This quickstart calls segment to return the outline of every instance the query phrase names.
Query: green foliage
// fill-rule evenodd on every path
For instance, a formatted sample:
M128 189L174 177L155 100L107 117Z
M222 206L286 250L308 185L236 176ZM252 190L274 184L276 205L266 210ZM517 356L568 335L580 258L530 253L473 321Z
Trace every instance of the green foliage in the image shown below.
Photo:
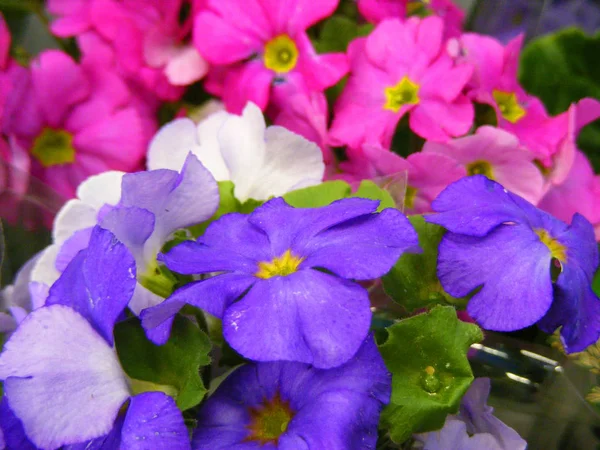
M327 181L315 186L308 187L287 193L283 197L288 204L297 208L313 208L326 206L339 199L356 197L372 199L380 201L378 211L390 207L395 207L395 203L390 193L379 187L370 180L364 180L360 185L358 189L353 194L351 186L342 181L337 180L335 181Z
M333 15L322 24L318 40L315 43L315 47L318 53L341 52L346 52L349 43L356 38L366 36L374 29L372 24L359 25L356 20L340 15Z
M211 343L207 335L188 319L178 315L174 321L169 341L164 346L157 346L147 339L139 319L132 318L118 324L114 332L117 352L122 366L129 377L136 381L134 385L154 386L156 390L174 394L177 405L182 410L186 410L200 403L207 391L200 377L200 368L210 363L209 353L211 349Z
M462 322L457 318L454 308L446 306L437 306L428 313L419 315L400 321L387 329L389 336L386 342L379 347L388 368L392 374L392 392L390 404L384 409L381 418L381 426L388 430L393 441L399 444L409 438L411 434L436 430L443 426L447 414L456 413L462 397L473 380L473 374L466 355L470 345L482 339L482 331L475 325Z
M600 53L600 33L590 37L578 28L570 28L534 40L525 47L521 55L519 79L521 83L528 92L540 98L550 113L554 115L568 110L569 105L585 97L591 97L600 100L600 65L597 58ZM596 171L600 171L600 121L583 128L578 140L578 146L588 154Z
M440 226L426 222L421 215L408 217L419 236L419 244L423 251L421 254L404 253L388 274L383 277L383 283L385 291L393 300L402 305L410 311L420 308L430 307L437 304L450 304L463 306L467 299L456 299L445 292L440 283L436 274L438 251L438 247L445 230Z

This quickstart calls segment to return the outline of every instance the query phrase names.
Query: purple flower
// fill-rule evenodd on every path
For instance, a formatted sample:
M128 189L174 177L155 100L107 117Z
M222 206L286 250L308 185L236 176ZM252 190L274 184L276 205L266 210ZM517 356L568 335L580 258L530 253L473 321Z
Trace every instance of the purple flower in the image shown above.
M591 288L591 281L598 264L598 253L592 225L581 215L575 214L569 226L482 175L460 179L445 189L431 205L438 214L427 216L427 221L441 225L448 229L439 246L438 276L443 287L451 296L462 297L481 287L468 303L467 311L484 328L501 331L517 330L537 323L542 330L551 333L561 325L561 338L567 352L578 352L597 341L600 335L600 301ZM554 282L552 271L560 272Z
M91 233L89 247L77 254L51 289L46 305L34 311L25 318L6 344L0 358L0 380L4 381L5 396L11 410L21 422L26 435L35 446L51 450L70 444L83 444L74 448L189 449L190 445L183 419L173 400L161 392L148 392L132 395L129 379L122 369L112 345L114 324L129 302L136 285L135 260L125 246L110 232L96 226ZM128 401L126 413L120 412Z
M159 257L169 269L184 274L223 273L203 281L194 282L179 289L163 303L144 312L141 317L146 328L160 327L168 330L173 317L184 304L188 303L222 319L224 336L233 348L247 358L259 361L288 360L308 363L320 368L335 367L345 362L355 354L368 332L371 316L369 300L366 290L349 279L365 280L380 277L388 271L404 251L417 249L418 236L404 215L390 208L376 214L378 202L361 198L343 199L323 208L295 209L276 197L258 208L251 215L229 214L210 225L205 234L196 241L186 241Z
M490 391L490 378L477 378L473 383L463 398L458 415L448 415L444 427L439 431L420 434L414 437L423 444L423 450L524 450L528 444L516 432L493 415L493 408L486 404Z
M212 450L236 448L249 450L266 448L283 450L312 449L344 450L363 449L375 449L379 416L382 406L388 403L391 391L391 376L388 372L371 335L364 340L355 356L343 365L333 369L323 370L298 362L273 362L249 364L236 369L219 387L199 412L198 425L193 437L192 448L196 450Z

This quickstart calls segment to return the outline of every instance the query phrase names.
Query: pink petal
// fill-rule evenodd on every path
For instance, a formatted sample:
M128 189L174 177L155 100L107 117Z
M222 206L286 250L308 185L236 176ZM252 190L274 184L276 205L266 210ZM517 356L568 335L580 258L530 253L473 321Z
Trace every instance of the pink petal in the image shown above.
M11 42L11 36L3 16L0 12L0 69L4 70L8 63L9 57L9 53Z
M87 97L90 92L89 82L81 68L65 53L55 50L48 50L41 53L32 65L32 74L33 86L41 108L45 115L49 125L55 127L59 127L70 107Z
M336 83L348 72L349 68L348 60L345 53L332 53L317 55L306 33L302 32L295 37L295 41L298 46L300 53L297 70L302 73L306 82L307 86L310 90L321 91L328 87L332 86Z
M447 103L436 100L422 100L411 112L409 120L410 128L416 133L426 139L437 141L446 141L452 136L459 136L467 133L473 123L474 115L474 111L472 103L465 96L459 96L455 102L451 103Z
M164 72L170 83L176 86L187 86L203 78L207 73L209 68L208 64L201 56L195 48L190 46L186 46L177 50L166 66Z
M224 90L223 99L228 111L237 114L241 113L247 102L251 101L264 110L268 104L273 72L265 68L261 61L254 61L235 66L228 71L224 81Z
M399 1L363 0L358 0L358 7L359 11L368 21L377 23L386 18L396 17L399 18L404 18L406 14L406 1Z
M310 0L261 0L262 5L267 12L277 34L285 32L289 34L294 34L298 32L302 32L319 21L333 14L338 5L339 0L321 0L317 2Z

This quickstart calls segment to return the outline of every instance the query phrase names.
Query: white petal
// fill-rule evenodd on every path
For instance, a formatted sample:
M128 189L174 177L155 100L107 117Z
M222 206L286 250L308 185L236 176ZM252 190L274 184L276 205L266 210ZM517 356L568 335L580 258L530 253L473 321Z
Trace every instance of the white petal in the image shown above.
M321 183L325 168L321 150L316 144L282 127L272 126L265 131L266 145L266 156L264 162L257 175L256 182L248 191L248 197L260 200L265 200L272 196L280 196L292 190Z
M0 379L5 380L4 388L12 410L22 421L26 434L36 446L46 449L55 449L65 444L80 442L107 434L111 429L120 408L130 395L126 378L114 351L83 317L70 308L62 305L53 305L36 310L25 319L6 344L3 352L0 356Z
M196 132L196 125L190 119L184 118L179 118L165 125L159 130L150 143L147 158L147 170L166 169L180 171L189 152L197 153L199 144Z
M54 265L61 246L57 244L53 244L44 249L35 263L31 275L31 281L45 284L49 287L59 278L60 274Z
M133 296L128 306L135 315L139 316L142 310L156 305L163 302L166 299L153 293L147 289L139 283L137 283L135 289Z
M219 133L218 138L223 158L230 172L231 178L235 185L235 194L238 199L243 201L250 198L250 192L257 179L258 174L265 161L266 153L264 137L265 131L265 122L261 111L254 103L248 103L243 112L243 116L230 116L223 125Z
M115 205L119 202L121 195L121 182L124 172L118 171L108 171L90 177L80 184L77 190L77 197L84 202L98 210L105 204Z
M217 181L230 180L230 173L223 159L219 142L217 138L222 126L229 117L235 116L224 111L219 111L209 116L204 120L198 124L197 130L200 146L195 154L202 163L211 173Z
M98 209L97 209L81 200L77 199L71 199L60 210L55 219L53 229L53 242L58 245L62 244L68 239L77 231L94 226L97 222Z

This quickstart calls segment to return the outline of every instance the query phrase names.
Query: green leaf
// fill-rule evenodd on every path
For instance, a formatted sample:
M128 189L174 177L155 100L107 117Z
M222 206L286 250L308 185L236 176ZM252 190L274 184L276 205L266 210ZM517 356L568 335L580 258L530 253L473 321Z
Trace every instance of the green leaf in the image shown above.
M407 310L411 311L416 309L430 307L437 304L449 304L462 306L466 305L466 298L460 299L455 298L446 293L439 282L436 271L437 267L438 247L445 229L437 225L426 222L422 216L416 215L408 217L419 236L419 244L423 252L419 254L409 253L404 253L388 274L383 277L383 285L386 292L394 301L404 306Z
M318 39L315 43L315 47L318 53L341 52L346 52L349 43L356 38L368 35L374 28L372 24L360 25L356 21L341 15L333 15L322 24L321 31Z
M297 208L310 208L326 206L336 200L348 197L351 193L351 188L347 183L337 180L335 181L327 181L315 186L300 189L287 193L283 195L284 200L290 205Z
M395 208L396 206L395 202L393 198L389 192L383 189L376 185L373 181L369 180L363 180L356 191L349 197L355 197L366 198L380 201L380 204L378 208L378 212L386 208Z
M566 111L569 105L586 97L590 97L600 100L600 65L597 61L600 47L600 33L590 37L578 28L568 28L557 33L538 38L527 45L522 51L520 64L519 79L524 88L530 93L540 98L551 115L555 115ZM587 153L596 171L600 171L600 120L583 128L578 140L578 147Z
M400 321L387 329L389 336L386 342L379 347L388 369L392 374L392 392L390 404L384 409L381 419L381 425L388 430L393 441L399 443L409 438L411 434L436 430L443 426L447 414L456 413L462 397L473 380L473 374L466 355L470 345L482 339L482 331L475 325L462 322L457 318L454 308L447 306L437 306L428 313L419 315Z
M157 346L148 340L138 318L133 318L117 324L114 331L117 351L122 367L130 378L134 380L133 387L140 386L147 389L142 390L159 390L169 394L173 393L178 407L182 410L188 409L200 403L207 391L200 377L200 368L210 363L209 353L211 349L211 343L208 337L193 323L179 314L175 319L169 340L164 346Z
M239 211L241 207L240 201L236 199L234 195L234 184L230 181L218 181L220 203L219 201L219 206L215 214L208 220L200 224L190 227L190 230L194 237L200 236L205 232L207 227L213 222L225 214Z
M396 206L393 198L390 193L376 185L375 183L369 180L362 181L357 191L353 193L349 184L339 180L334 181L327 181L317 185L293 191L283 195L284 200L289 204L297 208L313 208L326 206L339 199L355 197L366 198L380 201L378 211L387 208Z

